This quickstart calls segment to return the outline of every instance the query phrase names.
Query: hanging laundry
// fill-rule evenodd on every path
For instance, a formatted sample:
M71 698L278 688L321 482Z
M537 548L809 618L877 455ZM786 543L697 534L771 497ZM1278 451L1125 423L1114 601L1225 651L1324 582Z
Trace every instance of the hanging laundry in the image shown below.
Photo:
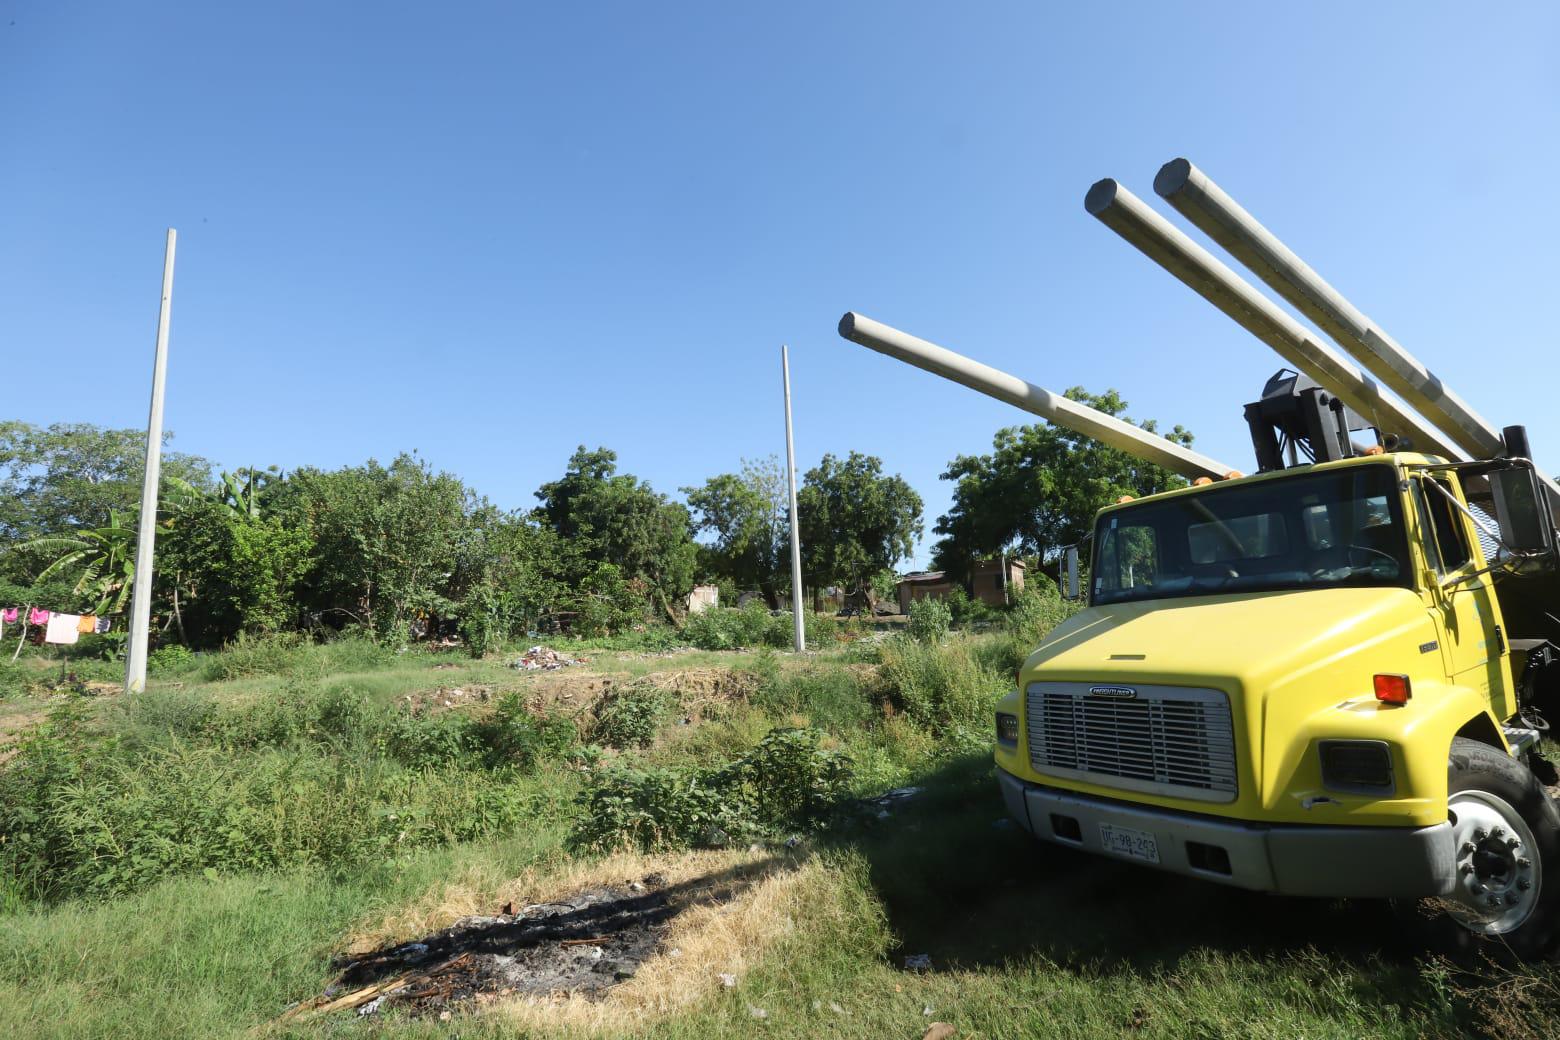
M93 634L96 628L97 616L89 614L81 616L78 622L78 632L81 634Z
M19 615L19 608L14 607L6 608L0 612L0 622L7 624L12 624L16 622Z
M36 625L40 626L47 625L51 615L49 611L36 608L32 608L29 612L28 623L32 625Z
M80 617L72 614L52 613L48 619L44 638L47 643L67 645L75 644L78 640L80 633L79 629Z
M105 634L109 632L111 628L111 622L109 618L105 617L100 617L96 619L95 632L98 634Z

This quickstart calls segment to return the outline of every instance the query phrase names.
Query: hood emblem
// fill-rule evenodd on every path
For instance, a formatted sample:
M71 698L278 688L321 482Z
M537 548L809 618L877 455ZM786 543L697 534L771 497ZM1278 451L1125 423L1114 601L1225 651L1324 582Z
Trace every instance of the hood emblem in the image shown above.
M1138 695L1136 690L1132 688L1119 686L1096 686L1090 688L1089 692L1092 696L1096 696L1117 699L1135 699Z

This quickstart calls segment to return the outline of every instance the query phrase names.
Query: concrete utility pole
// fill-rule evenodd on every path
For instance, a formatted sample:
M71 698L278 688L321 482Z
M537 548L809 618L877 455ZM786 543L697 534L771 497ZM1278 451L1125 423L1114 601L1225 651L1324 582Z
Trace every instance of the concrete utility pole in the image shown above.
M787 461L793 616L795 652L801 654L805 649L805 629L803 617L803 595L801 573L800 541L798 519L796 470L795 463L788 356L788 347L782 344L782 363Z
M128 636L125 693L139 693L145 688L153 572L154 543L160 480L160 453L162 436L167 344L170 317L176 240L176 230L170 227L167 231L160 309L158 322L143 485L139 518L132 607Z

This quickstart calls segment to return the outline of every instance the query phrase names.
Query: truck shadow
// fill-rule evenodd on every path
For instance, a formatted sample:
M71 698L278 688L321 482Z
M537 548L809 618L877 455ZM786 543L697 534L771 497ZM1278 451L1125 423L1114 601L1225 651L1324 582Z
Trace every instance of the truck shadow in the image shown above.
M1260 956L1312 948L1339 960L1396 962L1412 973L1417 948L1400 915L1384 902L1284 898L1191 879L1038 842L1007 819L987 759L959 760L924 781L921 794L856 836L851 844L864 858L904 955L928 953L935 969L976 968L1041 956L1059 963L1152 970L1172 968L1193 951L1243 952Z

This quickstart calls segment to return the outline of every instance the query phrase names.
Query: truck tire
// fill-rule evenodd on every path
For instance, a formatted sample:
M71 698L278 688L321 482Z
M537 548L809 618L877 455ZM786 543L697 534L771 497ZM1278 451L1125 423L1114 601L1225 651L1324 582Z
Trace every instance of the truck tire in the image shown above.
M1505 950L1524 960L1542 960L1560 945L1560 809L1528 767L1496 748L1467 738L1454 738L1449 757L1448 808L1453 827L1458 874L1456 890L1441 901L1455 927L1453 945L1465 951L1497 952Z

